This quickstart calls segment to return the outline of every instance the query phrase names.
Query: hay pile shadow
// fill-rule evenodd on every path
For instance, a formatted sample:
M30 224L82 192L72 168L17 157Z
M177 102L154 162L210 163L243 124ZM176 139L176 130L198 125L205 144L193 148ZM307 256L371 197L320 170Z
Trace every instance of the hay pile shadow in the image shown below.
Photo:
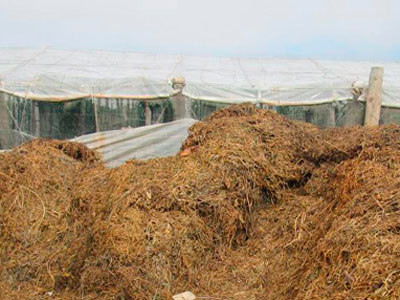
M144 161L133 160L116 169L106 169L101 163L97 154L78 144L54 141L35 141L0 156L0 231L1 245L0 296L4 298L57 299L169 299L175 293L190 289L197 295L230 299L397 299L400 295L399 201L400 197L400 127L393 125L384 127L319 130L312 125L291 121L271 111L257 109L251 105L238 105L216 112L204 121L194 124L178 156Z

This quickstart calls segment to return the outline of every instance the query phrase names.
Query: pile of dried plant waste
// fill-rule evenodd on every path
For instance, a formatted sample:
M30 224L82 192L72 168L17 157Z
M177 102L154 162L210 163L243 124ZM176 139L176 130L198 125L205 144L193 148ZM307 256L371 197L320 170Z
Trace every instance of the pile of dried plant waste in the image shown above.
M79 144L57 141L35 140L0 156L0 299L170 299L173 294L189 290L198 296L213 299L400 299L400 127L394 125L382 127L359 127L343 129L319 129L311 125L289 120L278 114L246 104L231 107L217 112L192 127L179 155L145 161L131 161L114 170L105 168L97 154Z

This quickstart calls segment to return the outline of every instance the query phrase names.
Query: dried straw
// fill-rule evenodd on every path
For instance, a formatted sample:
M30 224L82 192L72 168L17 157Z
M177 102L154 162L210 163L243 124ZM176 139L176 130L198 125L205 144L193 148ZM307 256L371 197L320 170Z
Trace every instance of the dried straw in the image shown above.
M192 126L180 153L175 157L139 161L133 160L116 169L105 169L97 154L79 144L56 141L35 141L0 156L0 298L59 299L170 299L173 294L188 290L201 297L215 299L396 299L400 296L400 209L400 127L395 125L383 127L320 130L311 125L290 121L275 113L246 104L227 108Z

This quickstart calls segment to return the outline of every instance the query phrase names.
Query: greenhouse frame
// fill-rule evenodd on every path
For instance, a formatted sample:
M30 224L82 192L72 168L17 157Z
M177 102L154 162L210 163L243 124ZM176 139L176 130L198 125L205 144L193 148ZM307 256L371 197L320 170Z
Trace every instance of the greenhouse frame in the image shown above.
M383 66L384 70L380 124L400 123L400 63L386 62L329 61L305 59L213 58L209 57L97 51L93 50L60 50L49 48L34 49L22 48L0 48L0 149L8 149L37 137L69 139L92 133L164 123L186 119L201 120L215 110L231 104L247 102L254 103L261 107L272 109L292 119L305 121L323 127L362 125L364 120L365 100L370 69L374 66Z

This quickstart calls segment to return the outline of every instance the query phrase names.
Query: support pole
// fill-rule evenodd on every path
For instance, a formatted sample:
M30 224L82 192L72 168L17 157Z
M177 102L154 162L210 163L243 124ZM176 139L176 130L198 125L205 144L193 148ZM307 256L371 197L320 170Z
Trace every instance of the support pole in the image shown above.
M99 99L96 99L96 100L92 98L93 108L94 114L95 128L95 132L99 132L98 113L97 101L99 101Z
M173 109L173 120L177 120L185 118L189 114L186 108L186 98L181 92L177 94L170 98L172 103Z
M2 92L0 92L0 149L6 149L12 147L10 139L11 140L12 139L11 126L9 111L7 105L6 95Z
M330 127L336 127L336 115L334 107L331 107L329 113L329 117L327 126Z
M39 102L37 101L33 101L33 107L34 125L34 132L33 132L36 137L40 137L40 117Z
M381 109L382 97L382 89L383 75L384 71L383 67L372 67L370 72L368 92L367 94L365 114L364 123L365 126L370 126L379 125L380 113Z
M129 102L130 100L121 99L122 110L123 120L123 126L125 127L129 127Z
M145 125L151 125L152 113L150 108L149 105L148 101L145 101Z
M174 113L173 119L176 120L182 119L190 115L189 111L187 109L187 101L186 97L182 94L182 91L185 86L185 78L180 76L181 77L176 77L172 79L172 86L174 90L176 93L172 98L171 96L171 100L173 107L173 115Z

